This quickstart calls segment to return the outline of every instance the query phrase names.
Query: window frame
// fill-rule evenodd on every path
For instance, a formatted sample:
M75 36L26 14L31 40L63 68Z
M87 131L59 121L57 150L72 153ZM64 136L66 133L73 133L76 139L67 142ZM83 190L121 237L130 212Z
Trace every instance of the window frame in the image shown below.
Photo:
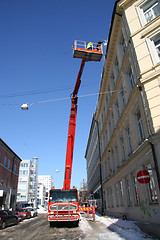
M4 165L6 168L7 164L7 157L5 155L4 160Z
M159 0L155 0L149 1L151 0L147 0L143 1L140 5L138 5L136 9L137 9L137 11L140 21L141 25L144 26L149 23L153 20L160 15L160 12L159 15L152 17L154 18L149 21L147 21L147 18L146 20L144 9L152 9L152 7L157 3L155 2L159 2Z
M131 88L132 90L134 88L135 84L135 80L133 72L131 67L129 64L128 71L128 76Z
M8 159L8 166L7 164L9 170L10 168L10 159Z
M149 184L147 184L148 190L149 195L150 203L158 203L158 199L157 194L156 186L153 174L153 171L150 163L149 162L146 166L145 164L145 169L149 172L150 180Z
M150 35L146 38L146 41L149 51L150 52L153 63L155 65L160 62L160 50L158 54L157 47L155 44L155 41L159 40L160 41L160 30L159 30L155 32ZM159 46L160 48L160 43L159 44L158 48Z
M122 51L123 55L125 54L127 47L127 46L124 36L123 32L121 32L119 43Z
M126 128L127 139L128 143L129 150L129 154L133 151L132 144L132 138L130 129L129 124Z
M131 194L131 189L130 182L128 177L125 178L126 187L127 197L127 203L129 208L132 204L131 205L132 201Z
M140 141L140 142L144 140L145 138L145 133L144 126L142 118L142 115L140 109L138 109L137 113L136 111L136 116L137 120L138 130Z

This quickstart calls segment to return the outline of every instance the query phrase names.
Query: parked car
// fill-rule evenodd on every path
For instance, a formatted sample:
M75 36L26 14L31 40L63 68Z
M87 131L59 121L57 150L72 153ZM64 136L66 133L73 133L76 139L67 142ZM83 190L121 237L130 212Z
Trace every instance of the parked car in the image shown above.
M31 217L34 217L38 215L37 209L35 208L29 208L29 209L31 213Z
M12 211L12 214L17 216L18 218L19 223L20 222L23 221L24 217L23 214L18 211Z
M14 216L11 211L7 210L1 210L0 213L0 228L3 229L7 226L8 226L12 225L17 224L19 223L18 218L15 214Z
M19 213L23 215L23 219L27 219L31 218L31 214L30 209L26 208L21 208L23 209L20 209Z

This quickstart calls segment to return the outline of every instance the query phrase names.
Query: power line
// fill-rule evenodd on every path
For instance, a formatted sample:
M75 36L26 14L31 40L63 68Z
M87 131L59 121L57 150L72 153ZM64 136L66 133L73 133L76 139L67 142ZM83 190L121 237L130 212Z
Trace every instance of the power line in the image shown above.
M118 92L120 91L116 90L115 91L111 91L103 92L93 93L84 95L80 95L76 97L80 98L92 96L105 94L109 93ZM69 97L65 98L54 99L48 100L40 101L33 103L31 103L30 106L32 106L34 104L42 103L53 102L65 100L71 99L71 97Z
M29 104L30 103L26 103L30 106L31 106L35 104L43 103L54 102L68 100L72 98L73 97L65 97L67 98L62 98L54 99L46 100L34 102ZM81 98L87 97L106 94L110 93L119 92L121 91L115 90L113 91L101 92L88 94L84 95L80 95L76 97ZM9 103L3 103L5 104L0 104L1 105L5 105L9 106L7 105L14 106L18 106L21 104L14 103L16 104L12 103L11 104Z
M67 90L73 89L73 85L72 87L59 88L55 89L51 88L51 89L38 90L34 91L30 91L15 93L8 94L2 95L0 95L0 98L6 98L17 97L30 95L43 94L51 92L59 92ZM93 84L83 85L82 88L91 86L95 85L99 85L97 83L93 83L95 84L91 83Z

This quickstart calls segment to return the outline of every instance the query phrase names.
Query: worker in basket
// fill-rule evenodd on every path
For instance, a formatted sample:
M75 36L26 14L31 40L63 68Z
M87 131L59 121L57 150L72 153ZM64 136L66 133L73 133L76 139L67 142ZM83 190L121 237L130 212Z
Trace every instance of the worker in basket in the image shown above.
M91 42L89 42L87 46L87 50L88 49L92 50L93 48L93 43Z

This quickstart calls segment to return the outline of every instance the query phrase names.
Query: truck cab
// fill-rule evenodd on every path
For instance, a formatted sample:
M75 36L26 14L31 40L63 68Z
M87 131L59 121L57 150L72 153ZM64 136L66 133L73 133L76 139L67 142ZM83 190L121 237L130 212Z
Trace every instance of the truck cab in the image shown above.
M48 211L48 217L47 215L48 221L50 226L52 226L52 223L57 222L71 222L75 225L78 226L80 217L79 210L79 206L78 193L77 189L64 190L58 189L52 189L49 194Z

